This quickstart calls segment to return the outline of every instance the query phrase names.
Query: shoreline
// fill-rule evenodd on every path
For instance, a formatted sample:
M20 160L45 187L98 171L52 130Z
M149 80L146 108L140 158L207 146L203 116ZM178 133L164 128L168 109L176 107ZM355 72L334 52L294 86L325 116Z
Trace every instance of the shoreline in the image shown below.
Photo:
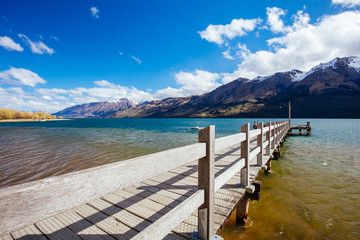
M28 119L8 119L6 120L0 120L0 123L5 122L40 122L40 120ZM46 123L48 121L59 121L72 120L70 119L46 119Z

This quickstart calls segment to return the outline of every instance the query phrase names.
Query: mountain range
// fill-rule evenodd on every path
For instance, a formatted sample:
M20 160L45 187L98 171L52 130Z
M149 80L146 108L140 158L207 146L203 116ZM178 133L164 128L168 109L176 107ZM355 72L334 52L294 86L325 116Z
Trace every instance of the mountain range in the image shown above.
M345 57L343 58L336 58L327 63L323 63L314 67L308 73L297 70L276 73L270 76L257 77L253 79L239 78L227 84L223 85L208 93L192 96L149 101L137 105L126 99L122 99L117 102L104 102L90 103L74 106L54 114L68 118L103 117L111 118L160 117L179 118L189 117L287 117L288 111L287 105L290 100L292 107L292 116L300 118L360 118L360 57Z

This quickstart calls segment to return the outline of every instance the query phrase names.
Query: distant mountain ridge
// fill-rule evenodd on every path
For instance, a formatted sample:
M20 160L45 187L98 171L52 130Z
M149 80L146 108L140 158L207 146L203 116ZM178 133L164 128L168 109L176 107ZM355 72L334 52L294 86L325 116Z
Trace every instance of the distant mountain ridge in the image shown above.
M131 108L136 107L136 105L132 102L127 99L122 98L118 101L104 102L95 102L78 105L67 108L56 113L54 114L57 116L61 116L65 118L102 118L107 116L108 115L117 111L120 111Z
M263 77L257 77L253 79L239 78L212 91L198 96L193 96L149 101L141 104L98 115L100 117L117 118L140 117L251 117L287 117L287 103L291 100L293 117L310 117L319 118L323 117L344 118L360 118L360 57L345 57L343 58L336 58L329 62L317 65L307 72L296 70L276 73L272 75Z

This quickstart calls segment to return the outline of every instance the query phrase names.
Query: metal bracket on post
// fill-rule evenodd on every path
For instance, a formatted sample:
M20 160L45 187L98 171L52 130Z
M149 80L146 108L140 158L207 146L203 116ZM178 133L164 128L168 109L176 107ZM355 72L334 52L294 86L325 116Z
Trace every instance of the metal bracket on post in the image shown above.
M254 193L255 189L255 186L253 185L249 185L245 187L247 193L252 193L250 194Z
M198 235L200 239L210 239L210 237L214 235L214 196L215 192L214 188L215 176L215 126L212 125L200 131L198 136L199 142L206 142L206 157L202 158L198 160L198 189L205 189L205 203L198 208Z

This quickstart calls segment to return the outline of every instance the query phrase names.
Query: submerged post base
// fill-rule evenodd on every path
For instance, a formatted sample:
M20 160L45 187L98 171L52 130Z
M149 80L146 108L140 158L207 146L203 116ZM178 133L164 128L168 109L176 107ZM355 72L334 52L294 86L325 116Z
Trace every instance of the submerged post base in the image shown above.
M266 176L267 174L271 173L271 160L268 160L267 164L266 162L267 169L265 171Z
M248 217L249 199L245 197L241 199L236 207L236 221L237 225L244 226L245 226L248 218Z

